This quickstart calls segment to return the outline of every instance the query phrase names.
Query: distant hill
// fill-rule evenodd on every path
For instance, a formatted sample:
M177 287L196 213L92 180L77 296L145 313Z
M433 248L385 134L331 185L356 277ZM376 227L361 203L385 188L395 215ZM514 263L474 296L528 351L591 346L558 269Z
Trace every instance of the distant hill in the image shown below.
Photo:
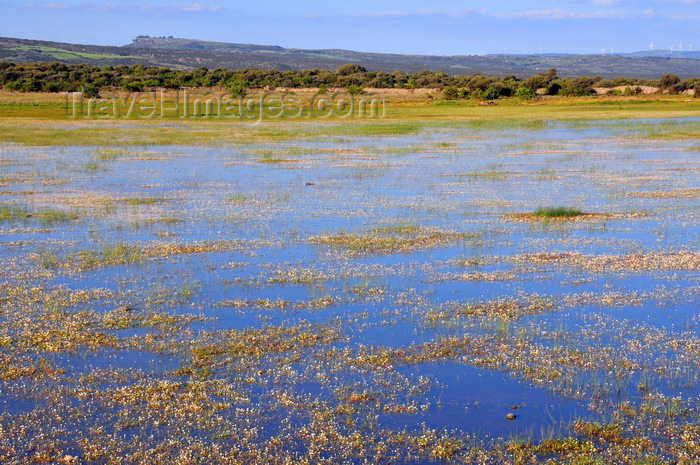
M700 60L700 51L682 51L660 50L651 50L649 51L644 51L627 54L625 56L636 57L651 57L674 58L684 58L691 59Z
M0 38L0 60L15 62L46 62L85 63L99 66L143 64L147 66L168 67L176 69L194 69L199 67L241 69L249 68L287 70L322 68L335 70L344 63L358 63L371 71L401 71L415 73L422 70L439 71L452 75L469 75L478 73L487 75L528 77L555 67L561 77L598 76L605 78L627 77L657 79L663 74L672 73L684 79L700 76L700 52L684 52L656 51L609 55L520 55L452 56L410 55L359 52L334 49L305 50L301 49L289 49L277 46L215 42L180 38L138 36L132 43L122 46L101 46L6 38Z

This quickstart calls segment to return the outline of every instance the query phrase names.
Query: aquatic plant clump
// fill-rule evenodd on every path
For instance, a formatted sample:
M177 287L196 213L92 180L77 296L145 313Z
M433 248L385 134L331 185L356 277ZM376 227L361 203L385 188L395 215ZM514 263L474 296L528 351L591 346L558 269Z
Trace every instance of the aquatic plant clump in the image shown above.
M537 210L532 214L538 217L545 218L571 218L583 215L584 213L580 210L575 208L563 207L550 207L546 208L541 208Z

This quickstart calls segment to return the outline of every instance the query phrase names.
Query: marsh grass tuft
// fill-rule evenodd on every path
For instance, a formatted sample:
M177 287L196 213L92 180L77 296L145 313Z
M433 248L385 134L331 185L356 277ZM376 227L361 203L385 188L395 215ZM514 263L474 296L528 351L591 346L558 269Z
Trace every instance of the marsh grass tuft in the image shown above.
M59 264L59 258L54 250L45 250L40 253L39 258L39 262L42 267L47 268L56 268Z
M88 162L83 165L83 169L88 173L95 173L106 168L101 164L95 161L91 161L89 162Z
M115 160L119 156L129 155L130 153L128 150L112 148L101 148L96 152L95 159L102 161L108 161Z
M227 196L225 200L226 202L231 204L240 205L248 203L250 200L246 194L242 193L234 193L236 194L231 194Z
M546 208L541 208L536 210L532 215L543 218L570 218L580 216L584 214L581 210L575 208L561 207L550 207Z
M370 229L370 233L385 234L401 234L406 235L417 234L421 232L421 228L418 226L410 222L398 222L400 223L385 225L381 225Z
M12 205L4 204L0 206L0 221L8 221L24 219L31 217L27 209L18 206Z
M8 204L4 204L0 206L0 221L28 221L32 219L36 219L43 225L50 225L67 222L78 219L79 215L74 212L68 212L63 210L50 208L45 208L37 210L31 210L24 206Z
M153 205L158 204L163 202L163 199L154 197L132 197L128 198L123 198L121 201L129 205L135 206L142 205Z
M432 228L423 228L409 224L375 228L365 235L361 235L342 233L332 236L325 235L313 237L308 240L312 243L325 244L346 249L349 253L406 253L418 250L445 246L462 240L475 238L479 235L444 231Z
M119 264L141 263L144 258L141 252L137 247L122 243L116 244L106 244L101 251L91 250L82 250L78 252L77 257L81 268L96 268L101 266Z
M469 172L464 175L468 178L489 179L501 180L505 179L509 176L506 172L500 171L496 169L488 169L490 170L482 171L477 170Z

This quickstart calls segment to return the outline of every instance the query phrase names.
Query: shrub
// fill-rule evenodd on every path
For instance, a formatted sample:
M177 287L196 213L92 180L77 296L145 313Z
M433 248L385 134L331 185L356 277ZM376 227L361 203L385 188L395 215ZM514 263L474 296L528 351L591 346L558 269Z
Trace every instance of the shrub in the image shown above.
M485 100L495 100L499 98L500 94L498 90L493 87L490 87L483 93L482 98Z
M457 87L453 86L449 86L445 87L442 93L442 97L446 100L453 100L459 97L460 91Z
M59 92L64 89L63 88L60 82L48 82L46 83L45 83L42 89L45 92L49 92L54 93Z
M592 87L596 82L591 78L586 76L582 76L577 78L563 80L563 85L559 93L561 93L567 96L585 96L594 93Z
M141 92L145 89L144 88L143 82L139 81L124 81L121 83L121 87L125 90L129 92Z
M366 93L363 87L358 85L350 85L345 89L348 94L354 95Z
M671 86L667 89L670 94L679 94L683 93L686 89L685 88L682 84L676 84Z
M343 76L359 73L365 73L367 70L363 67L359 65L355 64L347 64L340 66L337 70L337 74Z
M237 78L228 81L227 86L230 93L233 98L242 98L246 95L247 89L246 90L247 82Z
M155 88L159 86L160 85L160 81L156 79L149 79L142 81L142 84L146 87L151 88Z
M88 98L91 98L98 97L99 93L99 89L97 86L90 84L86 84L82 86L82 91L84 96Z
M659 82L661 90L667 90L680 82L680 78L676 75L672 74L666 74L661 77Z
M18 80L14 81L9 82L4 86L8 89L13 91L17 91L21 90L23 82L24 81Z
M521 87L516 91L515 96L516 97L522 100L530 100L536 98L537 95L536 92L527 87Z
M42 84L40 80L36 78L30 78L24 82L21 88L22 92L38 92L42 90Z
M560 84L556 82L553 82L548 85L546 92L546 95L551 95L549 96L557 95L562 88L561 84Z

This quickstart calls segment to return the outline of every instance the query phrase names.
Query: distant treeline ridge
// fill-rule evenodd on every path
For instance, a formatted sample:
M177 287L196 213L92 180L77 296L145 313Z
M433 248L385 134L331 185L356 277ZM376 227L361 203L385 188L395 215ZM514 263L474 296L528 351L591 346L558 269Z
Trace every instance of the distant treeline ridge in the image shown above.
M492 99L514 96L526 99L534 97L537 91L550 95L574 96L592 94L594 88L606 88L625 87L624 93L632 95L641 92L643 86L659 88L661 92L676 93L694 89L695 96L700 96L700 77L681 81L676 75L667 74L655 80L623 78L608 80L597 77L558 78L555 68L523 80L513 76L494 77L479 74L454 76L441 72L422 71L414 74L407 74L400 71L388 72L370 72L357 64L345 64L334 71L326 69L312 69L297 71L284 71L253 69L234 70L223 68L210 69L202 68L188 71L176 70L164 67L147 67L140 64L98 67L84 64L42 63L20 63L0 62L0 86L8 90L24 92L49 92L82 91L89 95L98 95L99 91L118 88L131 92L160 88L171 89L186 87L225 88L235 95L244 95L248 89L307 88L342 88L351 93L361 93L366 88L388 89L393 88L413 89L428 88L441 91L445 99L468 98Z

